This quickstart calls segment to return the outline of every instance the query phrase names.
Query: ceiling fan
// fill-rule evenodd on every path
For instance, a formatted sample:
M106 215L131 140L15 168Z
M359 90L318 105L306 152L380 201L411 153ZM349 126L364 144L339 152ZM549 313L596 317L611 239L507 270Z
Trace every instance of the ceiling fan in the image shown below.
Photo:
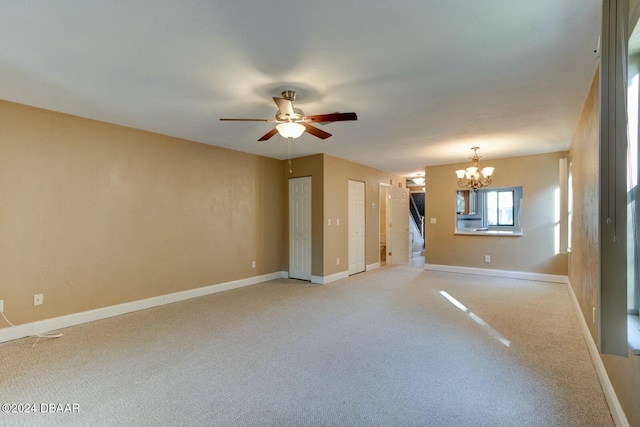
M297 138L306 132L319 138L325 139L331 136L331 134L309 124L314 123L324 124L339 121L348 121L357 120L357 116L355 112L345 113L334 113L305 116L302 110L294 107L293 102L298 94L292 90L287 90L282 92L282 98L272 97L278 108L274 119L243 119L221 118L220 121L257 121L273 123L278 123L275 128L263 135L258 141L266 141L278 133L289 140Z

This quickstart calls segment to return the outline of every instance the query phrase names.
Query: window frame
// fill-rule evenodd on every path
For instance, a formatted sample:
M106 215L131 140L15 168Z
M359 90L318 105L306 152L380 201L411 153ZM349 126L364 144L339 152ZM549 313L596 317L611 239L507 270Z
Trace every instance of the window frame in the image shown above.
M514 186L512 187L502 187L494 189L488 188L479 190L483 203L483 226L490 230L503 231L522 231L522 195L523 191L521 186ZM510 192L513 194L512 199L512 212L513 224L509 225L505 224L489 225L488 220L489 222L488 214L489 210L488 203L488 192L497 192L495 193ZM498 213L499 211L499 201L498 199ZM499 193L496 197L499 199Z
M627 144L628 142L627 173L628 178L627 187L627 233L628 237L627 246L627 314L635 316L639 316L640 301L639 288L638 229L636 214L639 206L638 193L639 178L637 168L640 163L640 153L638 141L640 120L640 85L640 52L633 52L628 58L627 91L626 104L628 125ZM632 152L636 157L632 158Z
M485 192L485 203L484 207L485 209L486 227L515 227L515 191L511 189L506 190L502 189L496 189L492 190L488 189ZM501 223L501 210L510 208L507 206L501 208L501 199L500 194L506 193L511 195L510 199L511 199L510 207L511 213L511 223ZM489 212L495 210L490 207L489 198L492 193L496 193L496 199L495 212ZM489 223L491 217L490 213L495 213L497 223L493 224Z

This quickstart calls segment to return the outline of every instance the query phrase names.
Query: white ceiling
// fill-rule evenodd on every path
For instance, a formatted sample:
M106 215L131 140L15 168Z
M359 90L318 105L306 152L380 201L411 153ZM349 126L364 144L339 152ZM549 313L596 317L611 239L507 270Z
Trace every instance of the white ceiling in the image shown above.
M299 92L295 105L307 114L356 111L359 121L331 123L321 128L334 135L325 141L306 134L293 143L293 157L322 152L397 174L414 175L426 166L466 161L475 145L485 159L567 150L596 67L601 0L381 0L357 1L137 0L88 1L84 0L5 0L0 3L0 98L7 100L280 159L287 157L286 141L278 135L265 143L256 142L274 124L255 122L220 122L218 118L273 118L277 108L271 98L290 88Z

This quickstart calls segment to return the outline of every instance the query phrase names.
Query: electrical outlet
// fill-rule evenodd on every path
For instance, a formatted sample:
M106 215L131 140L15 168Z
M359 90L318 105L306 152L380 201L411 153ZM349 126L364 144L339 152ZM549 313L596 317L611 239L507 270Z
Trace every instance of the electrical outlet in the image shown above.
M43 294L34 294L34 306L41 305L43 304Z
M340 220L338 219L336 219L336 226L339 226L340 224Z
M256 261L252 261L252 268L256 268Z
M3 307L3 300L0 300L0 313L3 313L4 308Z
M485 263L490 263L491 261L491 256L489 255L485 255Z
M338 258L340 257L336 258L336 264L339 265L340 265L340 258Z

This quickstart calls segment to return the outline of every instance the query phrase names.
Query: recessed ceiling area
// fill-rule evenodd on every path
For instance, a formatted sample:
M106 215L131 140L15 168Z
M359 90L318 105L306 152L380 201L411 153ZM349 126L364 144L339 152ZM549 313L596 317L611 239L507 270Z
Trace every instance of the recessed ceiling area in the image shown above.
M317 126L333 135L324 141L306 133L292 143L292 156L325 153L393 173L412 177L426 166L467 161L471 147L478 146L484 159L568 150L598 59L595 53L600 31L600 0L424 0L315 3L285 0L276 2L224 1L115 0L98 2L67 0L58 2L36 1L0 2L0 99L6 100L279 159L287 158L286 140L277 135L265 143L256 140L271 129L272 123L218 121L223 117L273 118L277 110L272 99L284 90L297 91L296 106L308 114L356 111L359 120Z

